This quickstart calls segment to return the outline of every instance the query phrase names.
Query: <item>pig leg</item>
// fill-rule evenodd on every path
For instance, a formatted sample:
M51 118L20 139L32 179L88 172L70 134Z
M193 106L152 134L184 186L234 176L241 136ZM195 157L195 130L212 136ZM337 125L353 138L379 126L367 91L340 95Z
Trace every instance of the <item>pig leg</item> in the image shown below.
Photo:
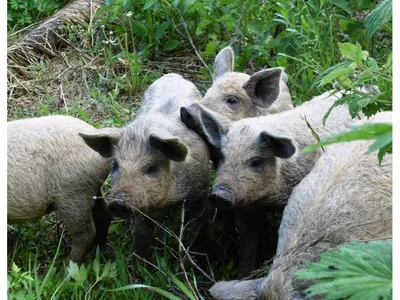
M255 265L257 256L257 252L260 240L261 229L261 225L263 221L263 215L255 214L251 212L244 210L237 210L235 214L236 226L237 226L239 242L239 271L237 277L239 279L246 277L255 269Z
M197 201L190 204L189 217L185 223L190 222L194 219L196 220L192 224L192 229L194 225L197 230L197 235L194 241L193 247L194 251L199 253L206 254L210 258L215 252L213 248L210 243L209 236L209 229L208 222L210 209L207 205L208 194L207 196L203 197L202 201ZM206 265L207 260L205 255L199 255L198 260L200 265Z
M107 202L102 198L101 197L101 193L98 199L96 199L95 205L93 211L93 217L95 225L96 231L96 241L99 246L102 247L105 245L109 227L112 220L112 217L107 208Z
M153 225L152 221L145 217L141 215L136 215L134 218L135 224L134 222L135 230L135 244L136 254L143 258L148 258L150 254L150 248L152 240L152 233Z
M81 264L87 254L91 249L95 241L96 231L92 215L92 210L91 203L85 199L65 199L59 202L57 211L60 217L72 239L72 248L70 254L70 259L78 264Z

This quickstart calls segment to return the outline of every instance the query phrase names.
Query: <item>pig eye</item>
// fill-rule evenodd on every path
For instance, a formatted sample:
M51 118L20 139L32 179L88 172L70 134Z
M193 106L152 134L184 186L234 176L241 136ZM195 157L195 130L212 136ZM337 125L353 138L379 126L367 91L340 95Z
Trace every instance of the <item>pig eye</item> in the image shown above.
M148 175L153 175L157 173L160 169L159 166L155 165L151 165L147 167L145 173Z
M260 158L254 158L250 160L250 167L255 169L259 169L260 168L264 165L264 161Z
M234 96L228 96L226 99L226 103L231 104L229 105L233 105L237 103L238 101L236 97Z
M119 168L119 166L118 162L115 160L114 159L111 171L111 173L113 173L117 172Z

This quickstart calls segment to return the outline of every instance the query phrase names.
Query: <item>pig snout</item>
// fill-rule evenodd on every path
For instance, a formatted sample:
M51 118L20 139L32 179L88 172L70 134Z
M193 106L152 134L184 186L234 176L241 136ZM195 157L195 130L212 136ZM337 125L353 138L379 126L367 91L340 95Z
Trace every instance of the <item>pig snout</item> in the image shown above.
M230 192L226 187L222 186L216 186L213 190L209 198L210 205L214 208L224 209L228 209L232 207L232 196Z
M129 219L133 217L133 212L128 206L126 202L122 199L118 199L109 203L108 208L108 210L112 216L117 217L119 217L125 219Z

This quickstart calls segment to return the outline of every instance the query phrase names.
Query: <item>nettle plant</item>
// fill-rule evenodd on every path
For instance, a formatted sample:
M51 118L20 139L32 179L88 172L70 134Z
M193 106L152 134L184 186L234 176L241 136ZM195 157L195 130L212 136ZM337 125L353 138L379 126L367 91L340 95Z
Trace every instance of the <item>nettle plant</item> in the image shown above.
M335 103L335 106L347 103L349 107L350 114L354 117L361 111L367 116L371 116L382 110L391 110L392 106L392 54L388 55L386 62L381 63L370 57L368 51L363 51L358 43L354 44L348 43L339 43L339 49L345 60L338 64L326 70L317 81L319 86L323 86L334 83L339 89L350 90L354 92L346 95ZM366 89L370 93L363 93Z
M339 48L345 60L338 64L326 70L316 81L321 86L332 84L342 90L352 91L335 102L325 115L322 121L325 123L334 107L345 104L349 105L349 111L352 117L356 117L361 112L368 117L382 111L392 110L392 54L389 54L385 63L377 62L374 58L370 57L368 52L362 50L360 44L342 43ZM385 154L392 151L392 124L388 123L372 123L359 126L353 126L352 129L327 138L302 150L306 152L312 151L319 147L339 142L344 142L369 139L376 141L369 147L368 152L371 153L378 150L378 159L380 164Z
M345 299L353 299L374 300L378 299L387 300L392 299L392 239L384 240L372 241L368 243L358 242L352 242L341 246L338 250L328 252L321 254L321 260L317 263L306 263L307 269L299 270L294 273L296 277L303 280L319 280L318 282L310 286L306 291L308 297L321 296L323 295L325 300Z
M339 49L342 56L342 61L323 72L316 80L314 84L323 87L331 84L339 89L352 92L346 94L335 102L333 106L327 112L322 121L325 123L331 111L334 107L339 105L348 104L351 116L355 117L361 112L368 117L382 111L392 110L392 51L385 58L382 54L379 60L371 57L368 51L363 50L360 44L357 41L355 44L349 43L339 43ZM314 145L307 147L303 151L312 151L318 147L339 142L346 142L356 140L368 139L376 141L368 148L369 153L378 150L378 159L380 164L385 154L392 151L392 123L371 123L361 126L357 126L348 131L327 138ZM392 9L392 0L383 0L374 10L370 12L365 21L367 36L371 38L380 28L391 29Z

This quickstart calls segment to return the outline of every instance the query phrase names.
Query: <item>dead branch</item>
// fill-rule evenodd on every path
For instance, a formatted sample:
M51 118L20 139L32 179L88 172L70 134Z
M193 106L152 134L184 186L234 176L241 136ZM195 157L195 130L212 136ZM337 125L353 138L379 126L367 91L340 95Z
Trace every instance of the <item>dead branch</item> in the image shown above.
M35 28L27 34L8 47L7 52L8 64L26 65L45 55L52 57L56 56L56 50L59 43L59 36L62 31L60 27L62 25L71 25L80 24L86 21L91 21L93 14L100 6L104 4L104 0L75 0L57 12L52 16L46 19Z

